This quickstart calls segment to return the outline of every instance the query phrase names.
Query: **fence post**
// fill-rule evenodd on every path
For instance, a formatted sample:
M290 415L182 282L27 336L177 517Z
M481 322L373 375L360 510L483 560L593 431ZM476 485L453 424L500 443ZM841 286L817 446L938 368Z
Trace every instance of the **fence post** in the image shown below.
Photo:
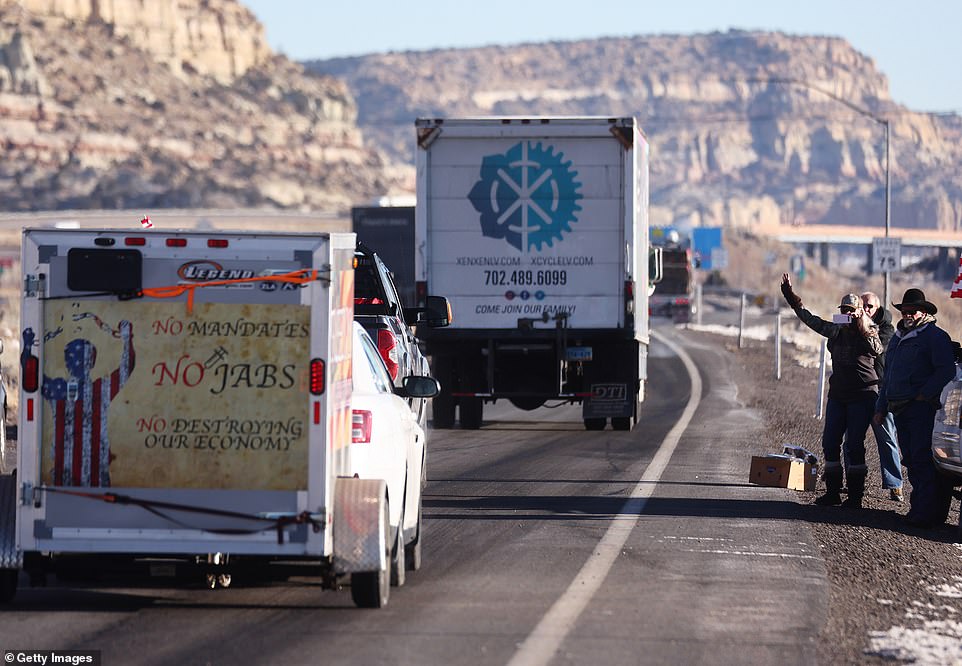
M819 372L817 408L815 418L821 420L823 416L824 390L826 371L827 338L822 338L820 351Z
M775 376L776 380L780 380L781 376L781 321L781 311L776 311L775 334Z
M743 335L745 320L745 314L747 298L746 294L742 292L741 296L739 317L738 340L738 348L743 349Z
M703 305L702 294L702 285L699 281L695 286L696 319L696 324L700 326L702 323L702 309Z

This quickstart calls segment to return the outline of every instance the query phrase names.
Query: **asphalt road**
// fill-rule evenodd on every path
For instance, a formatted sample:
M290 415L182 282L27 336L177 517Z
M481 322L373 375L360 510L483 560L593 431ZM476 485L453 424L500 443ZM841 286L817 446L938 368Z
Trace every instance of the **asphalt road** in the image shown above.
M762 431L761 419L740 404L721 349L700 344L669 326L660 332L683 347L697 366L702 390L696 411L686 429L673 428L684 415L692 384L684 362L663 343L655 343L650 361L649 391L640 425L632 432L585 432L576 406L521 412L504 403L486 407L484 427L478 431L434 431L430 437L423 570L409 575L405 587L393 589L389 607L375 611L354 609L349 591L322 591L312 579L260 585L237 580L230 589L209 591L200 587L68 587L51 579L51 587L21 589L14 605L0 612L0 649L101 649L104 664L378 664L465 664L814 663L816 638L826 616L829 592L823 563L808 524L780 490L748 486L744 442Z

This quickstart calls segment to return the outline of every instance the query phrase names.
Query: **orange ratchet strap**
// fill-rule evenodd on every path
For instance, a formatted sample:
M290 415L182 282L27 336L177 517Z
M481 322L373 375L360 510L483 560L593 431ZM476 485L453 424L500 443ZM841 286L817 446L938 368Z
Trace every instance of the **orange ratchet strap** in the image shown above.
M141 295L153 298L175 298L187 292L187 310L188 314L192 313L195 289L203 287L222 286L242 283L267 281L272 282L282 282L302 285L317 279L318 270L300 269L292 272L277 275L253 277L175 285L160 287L145 288L140 291Z

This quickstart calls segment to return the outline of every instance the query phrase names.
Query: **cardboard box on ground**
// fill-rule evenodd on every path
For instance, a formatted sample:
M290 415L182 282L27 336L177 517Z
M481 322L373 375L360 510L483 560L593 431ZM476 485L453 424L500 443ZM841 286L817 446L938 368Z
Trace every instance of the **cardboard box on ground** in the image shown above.
M772 454L765 456L752 456L750 472L750 483L764 486L779 487L797 490L815 491L818 477L818 465L803 458L788 454Z

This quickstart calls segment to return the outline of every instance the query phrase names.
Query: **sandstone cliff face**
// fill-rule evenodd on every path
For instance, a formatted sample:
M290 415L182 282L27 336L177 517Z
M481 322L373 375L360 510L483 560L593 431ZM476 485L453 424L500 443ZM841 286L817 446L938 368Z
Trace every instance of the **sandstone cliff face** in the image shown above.
M915 113L891 102L885 78L871 60L840 39L735 31L705 35L638 37L470 49L396 53L306 63L310 70L345 79L358 102L359 124L367 137L402 161L413 162L413 119L420 116L521 115L635 115L652 141L652 214L655 224L748 226L777 223L837 223L879 226L884 224L885 145L883 125L848 105L891 121L892 222L893 226L962 229L962 149L958 118ZM792 79L803 83L777 83L770 79Z
M179 0L175 2L30 0L14 3L0 1L0 206L8 211L78 208L244 207L269 206L302 209L345 210L391 188L381 156L364 146L356 121L356 105L343 83L330 77L307 75L301 66L264 49L262 31L248 11L232 0ZM150 5L154 13L135 12L141 4Z
M140 0L0 0L0 6L15 7L27 16L65 30L91 23L107 24L114 35L128 38L130 42L178 72L185 66L202 73L211 75L223 83L228 83L251 68L267 61L272 55L262 27L251 12L233 0L151 0L147 2Z

